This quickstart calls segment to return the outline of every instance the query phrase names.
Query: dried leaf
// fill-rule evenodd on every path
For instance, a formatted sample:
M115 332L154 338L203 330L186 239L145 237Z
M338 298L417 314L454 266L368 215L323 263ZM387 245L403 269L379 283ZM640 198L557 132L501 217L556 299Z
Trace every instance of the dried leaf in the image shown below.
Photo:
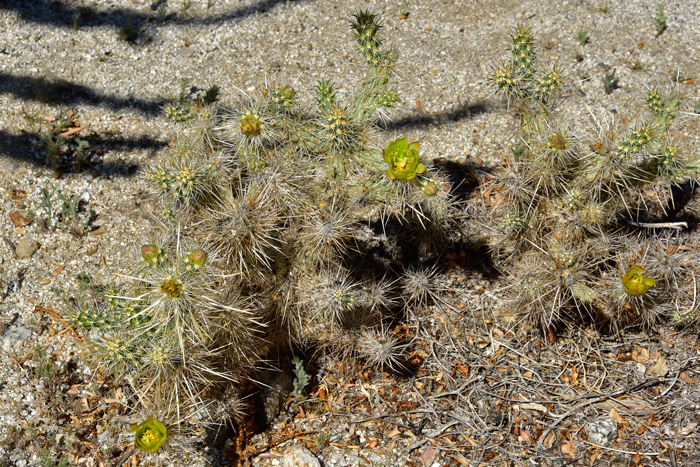
M27 211L15 211L10 213L10 217L16 228L17 227L23 227L32 223L34 220L24 217L23 213Z
M669 369L664 356L662 354L658 359L655 364L648 369L648 374L655 376L665 376L668 372Z
M574 366L573 368L572 366L572 371L571 386L573 387L577 387L579 383L578 379L579 373Z
M546 332L546 340L547 344L551 345L555 343L557 338L556 330L553 328L549 328Z
M395 437L400 434L401 434L401 431L395 426L390 432L386 434L387 436L391 437Z
M571 444L565 443L560 446L561 452L564 454L568 455L572 455L572 456L576 454L576 450L574 446Z
M470 467L470 466L469 462L463 457L458 455L456 456L452 456L452 460L453 459L458 462L462 465L466 467Z
M651 359L648 349L642 348L641 350L637 351L637 349L634 349L632 353L632 357L635 362L640 363L645 363L650 361Z
M423 108L421 103L420 100L416 99L416 107L419 112L423 112Z
M548 447L551 446L555 438L555 435L553 430L545 439L543 445L544 447Z
M684 436L687 436L694 432L694 431L698 424L696 423L690 423L684 427L680 430L680 434Z
M12 192L14 193L11 195L11 199L13 200L17 200L22 199L26 197L26 192L23 190L17 190Z
M679 376L680 379L684 382L688 384L695 384L696 382L697 381L690 377L689 376L686 372L681 372Z
M64 138L73 136L80 132L82 130L86 128L85 126L80 126L82 127L77 127L71 128L60 134L60 136L64 137Z
M519 433L522 438L528 445L532 445L532 438L529 431L526 429L520 428Z
M53 271L52 270L52 275L54 276L58 276L65 268L65 266L63 265L61 266L60 266Z
M608 416L611 418L615 419L619 424L623 424L624 423L624 419L622 417L617 411L615 408L612 408L609 413Z

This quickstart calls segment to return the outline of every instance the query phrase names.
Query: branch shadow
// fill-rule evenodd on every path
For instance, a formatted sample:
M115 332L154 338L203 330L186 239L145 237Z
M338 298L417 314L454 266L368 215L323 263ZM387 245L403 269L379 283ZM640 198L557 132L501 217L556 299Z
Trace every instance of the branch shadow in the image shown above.
M74 84L58 77L47 71L48 80L36 79L29 76L17 76L0 71L0 93L13 95L18 98L29 101L38 101L55 103L70 106L85 102L110 108L116 110L127 108L131 108L145 114L154 116L161 113L161 102L157 100L149 100L134 98L125 98L114 94L103 96L90 87Z
M121 28L130 20L143 23L147 20L155 19L157 15L151 11L138 11L122 8L111 9L107 11L101 10L96 10L86 17L80 16L79 10L59 1L41 0L11 0L0 3L0 10L8 10L15 11L21 20L29 23L46 24L59 28L73 28L74 17L79 18L79 27L104 25L114 28ZM281 3L300 3L307 0L263 0L253 4L234 8L223 14L199 18L195 17L179 20L177 24L196 25L203 25L219 23L234 20L255 14L264 13ZM166 21L177 19L177 14L172 13L163 17L162 21L148 23L152 26L162 25Z
M471 118L477 115L485 113L489 111L489 106L488 102L479 100L470 105L467 101L459 106L455 106L450 110L433 115L424 113L416 113L409 115L397 120L392 120L380 126L385 130L389 131L393 131L410 128L417 129L443 124L449 121L455 122Z
M83 166L81 173L90 174L96 177L111 174L123 177L132 177L138 173L139 165L125 161L114 161L106 162L101 156L111 151L121 151L130 152L138 149L150 151L150 157L154 156L157 150L168 145L167 142L147 136L136 138L93 134L80 138L89 142L90 146L86 163ZM37 143L41 138L41 134L37 132L25 132L19 135L8 134L5 130L0 130L0 159L5 158L12 160L28 162L38 167L54 168L42 151ZM67 172L71 170L74 160L64 157L58 164L59 172Z

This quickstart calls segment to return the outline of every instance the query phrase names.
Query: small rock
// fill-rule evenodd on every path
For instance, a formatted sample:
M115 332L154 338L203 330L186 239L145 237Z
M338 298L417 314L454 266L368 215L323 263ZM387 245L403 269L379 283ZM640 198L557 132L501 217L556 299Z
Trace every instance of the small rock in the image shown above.
M21 279L16 279L9 282L7 288L7 294L15 293L20 291L21 289Z
M282 69L282 64L281 62L277 60L273 60L273 61L269 63L269 67L268 68L270 72L274 72L279 71Z
M9 351L18 346L21 342L30 338L32 334L30 330L24 327L12 326L5 332L1 339L2 349L5 351Z
M299 446L292 446L284 455L282 463L282 467L320 467L320 462L310 451L303 447Z
M10 169L15 170L17 170L19 168L19 164L17 163L14 163L10 164Z
M28 237L19 242L16 248L16 252L17 256L21 259L26 259L31 257L40 247L39 243L34 240L30 237Z
M87 182L91 182L93 179L94 178L93 175L89 174L87 175L86 175L85 179Z
M91 198L89 192L85 191L80 196L80 201L88 204Z
M618 433L617 427L619 423L614 419L608 418L606 419L599 419L585 425L586 432L591 443L601 446L606 447L610 446L617 437Z
M187 58L194 54L194 50L188 46L184 46L176 52L179 56Z

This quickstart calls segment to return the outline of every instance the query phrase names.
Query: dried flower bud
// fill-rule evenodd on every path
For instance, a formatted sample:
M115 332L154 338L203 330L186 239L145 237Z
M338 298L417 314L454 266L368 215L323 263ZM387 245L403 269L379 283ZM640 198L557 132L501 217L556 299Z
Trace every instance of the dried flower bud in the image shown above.
M568 142L565 136L561 133L557 132L549 136L547 145L551 148L559 152L564 151L568 146Z
M167 296L174 299L179 297L182 291L182 283L176 279L170 278L166 278L161 285L160 288Z

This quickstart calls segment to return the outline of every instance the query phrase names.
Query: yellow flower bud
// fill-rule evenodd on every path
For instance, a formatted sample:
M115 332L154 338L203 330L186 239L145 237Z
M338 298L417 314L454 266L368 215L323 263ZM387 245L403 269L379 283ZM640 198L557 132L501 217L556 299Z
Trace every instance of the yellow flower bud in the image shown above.
M163 444L167 438L167 429L161 422L151 417L140 423L130 425L130 432L135 432L135 447L147 453L155 453Z
M643 275L646 271L641 267L637 265L632 265L625 275L621 275L623 286L627 293L632 296L638 296L647 292L648 288L654 285L655 281L654 279Z

